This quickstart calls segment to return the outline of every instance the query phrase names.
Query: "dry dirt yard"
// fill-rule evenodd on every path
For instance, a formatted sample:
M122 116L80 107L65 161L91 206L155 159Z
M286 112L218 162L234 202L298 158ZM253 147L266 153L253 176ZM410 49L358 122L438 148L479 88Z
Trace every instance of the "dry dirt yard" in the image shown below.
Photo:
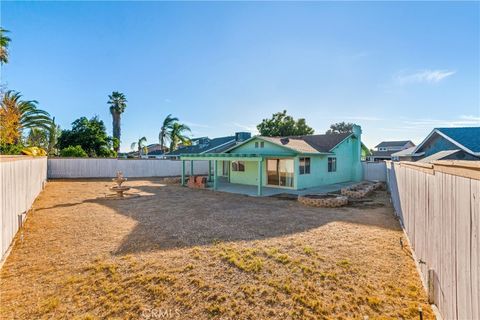
M50 182L34 204L34 209L1 271L0 294L0 319L278 319L362 319L367 315L370 319L387 318L418 319L419 306L423 309L425 319L433 318L408 248L401 248L400 239L404 237L384 191L375 192L373 204L331 209L304 207L295 201L272 198L257 198L204 190L193 190L174 185L163 185L160 180L137 180L128 182L141 197L124 200L107 200L104 196L112 182L95 180L56 181Z

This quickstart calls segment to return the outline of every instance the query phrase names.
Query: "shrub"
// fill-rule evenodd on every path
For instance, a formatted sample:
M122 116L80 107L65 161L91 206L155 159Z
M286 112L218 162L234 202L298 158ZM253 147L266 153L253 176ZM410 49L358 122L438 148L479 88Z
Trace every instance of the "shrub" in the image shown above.
M113 158L117 157L117 153L113 150L110 149L106 147L101 147L97 155L97 157L102 157L106 158L113 157Z
M69 146L65 148L60 151L60 156L63 157L86 157L88 156L86 152L84 151L80 145L76 145L78 146Z
M3 155L17 155L21 154L22 150L25 147L21 144L0 144L0 154Z

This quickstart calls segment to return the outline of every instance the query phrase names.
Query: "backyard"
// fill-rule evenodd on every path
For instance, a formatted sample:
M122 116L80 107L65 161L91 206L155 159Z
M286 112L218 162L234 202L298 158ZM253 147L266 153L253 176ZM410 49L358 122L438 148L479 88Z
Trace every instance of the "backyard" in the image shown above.
M106 180L51 180L37 199L25 226L17 235L16 243L1 271L0 294L0 319L66 318L89 319L115 318L152 319L290 319L391 318L418 319L420 306L426 319L433 318L405 237L395 217L386 191L377 191L369 198L373 201L335 209L305 207L295 201L273 198L260 198L203 190L193 190L151 179L128 181L140 197L123 200L104 199L111 182Z

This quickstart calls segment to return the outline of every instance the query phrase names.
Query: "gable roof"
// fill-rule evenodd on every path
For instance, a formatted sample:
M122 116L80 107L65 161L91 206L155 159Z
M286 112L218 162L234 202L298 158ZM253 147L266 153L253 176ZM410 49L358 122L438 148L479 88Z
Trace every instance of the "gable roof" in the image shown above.
M480 152L480 127L462 127L460 128L437 128L438 131L449 137L473 152Z
M399 157L400 156L409 156L413 154L416 147L414 147L416 146L401 150L391 154L391 156Z
M229 148L235 145L236 141L235 136L228 136L224 137L221 137L208 140L208 143L198 144L190 146L185 146L177 149L177 150L167 153L166 156L172 156L184 154L198 154L207 152L211 152L216 153L224 151Z
M414 145L412 141L408 140L404 141L383 141L374 148L384 147L388 147L403 146L410 142L413 146Z
M461 151L460 149L455 149L457 150L448 150L440 151L436 153L419 160L416 162L427 163L437 160L441 160L446 157Z
M480 155L480 127L457 127L455 128L436 128L416 147L415 151L419 150L434 134L437 134L448 140L460 148L468 153L478 156Z
M245 143L257 138L294 151L300 153L330 153L332 149L342 142L354 133L341 133L339 134L331 134L311 135L299 136L277 137L271 137L259 136L253 137L238 145L226 151L230 151Z

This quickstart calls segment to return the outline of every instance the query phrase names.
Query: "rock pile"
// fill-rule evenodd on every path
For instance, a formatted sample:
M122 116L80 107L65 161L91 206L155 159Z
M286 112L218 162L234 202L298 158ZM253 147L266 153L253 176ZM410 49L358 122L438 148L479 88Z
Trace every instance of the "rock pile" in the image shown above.
M330 207L330 208L343 206L348 204L348 198L345 196L325 194L326 195L302 195L298 196L298 201L303 204L308 206L319 207Z

